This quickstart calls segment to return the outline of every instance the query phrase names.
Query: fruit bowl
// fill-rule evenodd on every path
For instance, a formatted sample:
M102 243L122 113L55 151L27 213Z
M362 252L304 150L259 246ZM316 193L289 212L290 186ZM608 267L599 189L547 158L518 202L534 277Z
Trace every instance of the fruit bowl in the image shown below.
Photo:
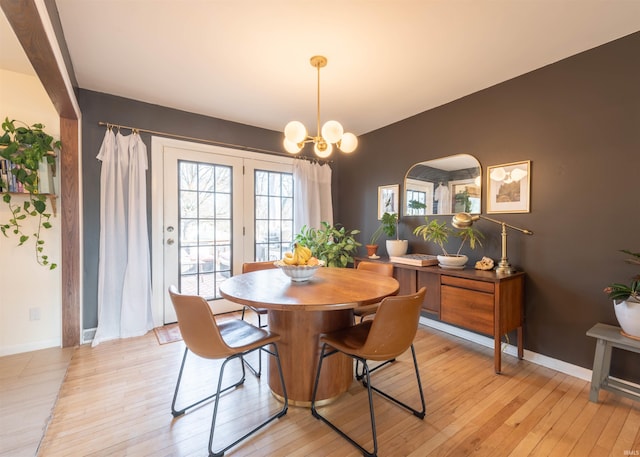
M292 281L298 282L302 282L307 281L313 276L320 267L324 266L324 261L320 260L319 261L318 265L308 266L310 265L289 265L280 260L274 262L274 265L282 270L286 275L290 277Z

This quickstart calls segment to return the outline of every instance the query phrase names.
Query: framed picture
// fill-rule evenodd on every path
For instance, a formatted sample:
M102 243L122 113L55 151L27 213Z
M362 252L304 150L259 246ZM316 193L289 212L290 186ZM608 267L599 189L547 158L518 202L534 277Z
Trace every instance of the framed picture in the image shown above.
M394 185L378 186L378 220L381 220L384 213L389 213L391 214L398 213L399 197L399 185Z
M531 165L531 161L522 161L487 167L487 204L486 209L487 213L509 213L530 212L530 187Z

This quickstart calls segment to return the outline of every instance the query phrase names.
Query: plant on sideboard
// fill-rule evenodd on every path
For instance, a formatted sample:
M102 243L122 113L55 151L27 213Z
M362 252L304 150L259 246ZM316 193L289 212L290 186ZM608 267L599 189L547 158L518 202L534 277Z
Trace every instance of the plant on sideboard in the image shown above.
M438 256L438 260L441 265L447 266L449 260L454 262L454 265L463 266L468 259L465 255L459 254L468 240L471 249L475 249L477 245L482 246L481 239L485 237L480 231L470 226L462 229L455 230L449 227L445 221L441 223L436 219L429 220L428 216L425 216L425 224L416 227L413 231L414 235L422 237L424 241L435 243L442 250L443 256ZM450 236L454 236L461 239L460 244L455 254L448 253L445 246L447 244ZM458 263L453 259L446 259L451 257L459 259Z
M294 236L294 242L299 243L311 249L312 255L319 259L324 261L327 267L339 267L343 268L354 261L353 256L361 244L355 240L355 236L361 232L357 229L349 230L339 224L333 225L323 221L320 228L316 229L311 227L303 226L300 232Z
M61 147L61 143L43 130L45 126L41 124L34 124L30 126L22 122L6 118L2 125L2 135L0 139L0 157L7 160L2 162L6 167L2 174L3 201L8 205L11 215L7 223L0 223L0 229L5 236L12 234L18 237L18 246L24 245L32 235L35 240L35 253L37 262L53 270L58 265L51 263L44 251L45 242L42 238L42 230L51 228L50 218L52 213L48 210L47 196L39 193L40 175L39 171L43 163L48 167L53 167L55 163L55 158ZM27 198L22 204L14 202L14 195L10 190L9 181L14 182L20 192L25 194ZM29 217L37 218L37 230L31 235L25 234L25 223Z
M389 239L397 234L397 227L398 221L396 213L391 213L385 212L382 217L380 224L372 235L370 239L370 243L366 245L368 252L369 256L375 255L378 246L377 241L383 232Z

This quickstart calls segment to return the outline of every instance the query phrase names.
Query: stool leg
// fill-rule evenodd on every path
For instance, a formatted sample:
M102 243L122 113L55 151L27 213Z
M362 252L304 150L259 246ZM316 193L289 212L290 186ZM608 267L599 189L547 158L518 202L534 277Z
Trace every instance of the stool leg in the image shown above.
M607 342L602 339L597 339L595 352L590 391L590 401L597 403L599 396L599 391L604 381L608 376L610 367L611 349Z

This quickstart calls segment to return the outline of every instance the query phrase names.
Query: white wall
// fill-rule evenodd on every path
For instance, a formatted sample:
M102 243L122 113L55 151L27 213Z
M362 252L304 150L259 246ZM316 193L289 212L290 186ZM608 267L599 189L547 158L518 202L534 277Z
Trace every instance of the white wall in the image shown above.
M52 217L50 221L53 227L43 232L44 248L51 261L60 265L54 270L38 265L35 259L35 248L31 238L26 245L18 247L16 238L12 237L6 238L0 234L0 356L23 352L61 345L61 254L60 250L61 238L59 218ZM37 77L21 74L0 69L0 117L23 121L28 124L41 123L45 125L45 131L58 139L60 135L60 123L58 115L43 87ZM10 214L6 204L0 201L0 223L6 223ZM39 313L39 320L30 320L30 311L34 307ZM58 198L57 205L59 215L62 202ZM13 196L17 200L23 197ZM59 188L58 181L55 189Z

